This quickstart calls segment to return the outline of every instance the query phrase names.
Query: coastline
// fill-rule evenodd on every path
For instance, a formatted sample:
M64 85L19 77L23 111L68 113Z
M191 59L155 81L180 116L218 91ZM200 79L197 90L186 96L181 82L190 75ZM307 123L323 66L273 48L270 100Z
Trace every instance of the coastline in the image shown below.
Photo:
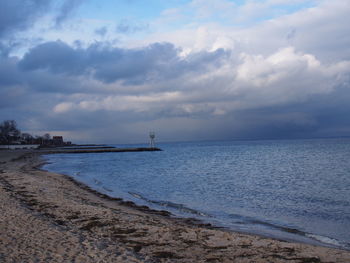
M87 262L105 261L110 262L350 262L350 252L342 250L282 241L251 235L231 232L205 225L190 219L182 219L170 217L167 211L157 211L99 193L67 176L48 172L38 169L42 163L40 155L55 152L39 151L0 151L0 196L1 200L0 231L0 262L16 262L20 261L33 262L60 262L64 261Z

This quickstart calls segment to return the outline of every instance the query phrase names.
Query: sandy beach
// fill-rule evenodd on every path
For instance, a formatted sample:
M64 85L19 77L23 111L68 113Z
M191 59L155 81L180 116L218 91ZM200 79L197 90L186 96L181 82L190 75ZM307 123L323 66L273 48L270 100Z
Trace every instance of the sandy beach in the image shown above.
M341 250L275 240L257 236L231 232L206 225L194 220L174 218L167 211L156 211L98 193L66 176L39 170L42 162L39 151L5 151L0 151L0 262L291 262L300 263L335 262L350 263L350 252Z

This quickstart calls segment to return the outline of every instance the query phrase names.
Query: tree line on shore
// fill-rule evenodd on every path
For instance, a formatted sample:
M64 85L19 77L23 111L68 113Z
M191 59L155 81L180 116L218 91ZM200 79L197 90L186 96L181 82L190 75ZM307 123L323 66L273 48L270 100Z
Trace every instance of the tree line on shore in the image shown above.
M15 120L4 120L0 125L0 145L19 144L38 144L44 146L53 146L70 145L70 142L64 142L62 136L55 136L51 137L51 136L48 132L42 136L38 135L32 135L28 133L22 133L19 129Z

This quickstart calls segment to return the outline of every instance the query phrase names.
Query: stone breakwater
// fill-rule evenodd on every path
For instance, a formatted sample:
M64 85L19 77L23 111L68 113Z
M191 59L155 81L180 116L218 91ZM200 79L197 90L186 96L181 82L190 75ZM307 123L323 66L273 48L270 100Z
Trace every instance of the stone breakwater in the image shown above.
M350 252L334 249L280 241L257 236L234 233L202 224L196 220L174 218L166 211L156 211L98 193L66 176L40 170L41 161L40 154L48 154L44 151L0 151L0 202L1 206L0 223L0 262L7 262L296 262L350 262Z
M163 151L159 148L153 147L146 147L128 148L124 148L104 147L93 147L89 148L51 148L53 149L48 148L39 150L37 151L43 154L47 154L68 153L97 153L116 152L146 152L159 151Z

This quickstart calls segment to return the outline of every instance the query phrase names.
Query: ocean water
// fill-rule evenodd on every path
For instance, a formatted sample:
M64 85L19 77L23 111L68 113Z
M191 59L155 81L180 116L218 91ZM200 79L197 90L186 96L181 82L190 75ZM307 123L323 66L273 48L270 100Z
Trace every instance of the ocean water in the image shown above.
M176 216L196 218L215 225L237 231L256 234L286 240L344 248L350 251L350 139L317 139L311 140L233 141L176 143L165 143L156 145L164 151L154 152L68 154L54 154L45 156L49 163L42 168L51 171L69 175L99 191L115 197L120 197L155 209L168 210Z

